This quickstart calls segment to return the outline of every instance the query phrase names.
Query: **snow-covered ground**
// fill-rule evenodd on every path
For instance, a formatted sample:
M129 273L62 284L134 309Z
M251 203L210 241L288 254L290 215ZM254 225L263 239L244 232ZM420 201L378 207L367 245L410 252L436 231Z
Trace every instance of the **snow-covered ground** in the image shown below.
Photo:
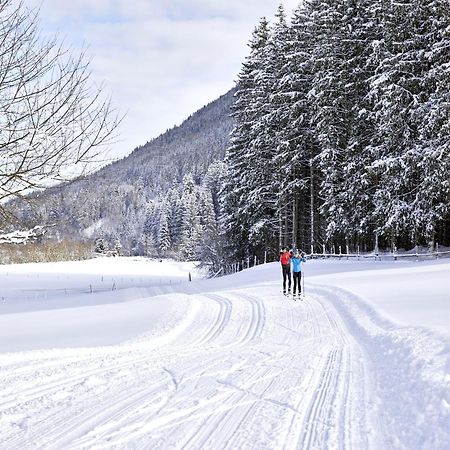
M269 264L215 280L202 280L191 264L120 258L105 258L85 262L8 266L0 267L0 449L165 449L169 448L204 449L338 449L450 449L450 262L390 262L308 261L305 267L307 297L302 302L281 296L279 264ZM194 281L187 282L189 271Z

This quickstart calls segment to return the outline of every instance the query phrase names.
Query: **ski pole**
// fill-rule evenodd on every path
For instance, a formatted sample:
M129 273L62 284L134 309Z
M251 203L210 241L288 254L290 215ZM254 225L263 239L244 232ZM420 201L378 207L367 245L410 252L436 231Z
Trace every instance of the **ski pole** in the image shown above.
M304 272L304 268L303 266L302 275L302 297L305 298L305 279Z

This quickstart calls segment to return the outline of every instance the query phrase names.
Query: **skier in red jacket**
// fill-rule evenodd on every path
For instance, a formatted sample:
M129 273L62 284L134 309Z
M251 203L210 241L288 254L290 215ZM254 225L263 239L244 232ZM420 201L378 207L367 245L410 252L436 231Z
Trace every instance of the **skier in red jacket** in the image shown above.
M290 295L291 289L291 273L290 260L292 256L292 252L290 251L285 247L280 252L280 262L282 267L283 281L283 294L286 294L286 280L288 280L288 292Z

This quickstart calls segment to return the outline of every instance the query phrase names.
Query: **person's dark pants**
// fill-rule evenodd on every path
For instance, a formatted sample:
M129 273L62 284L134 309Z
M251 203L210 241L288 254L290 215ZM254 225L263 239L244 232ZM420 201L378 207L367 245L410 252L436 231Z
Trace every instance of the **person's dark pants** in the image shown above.
M297 287L298 289L298 293L301 294L301 271L297 272L293 272L293 294L295 295L297 291Z
M286 292L286 280L288 280L288 288L290 291L291 287L291 272L290 265L282 265L283 281L283 291Z

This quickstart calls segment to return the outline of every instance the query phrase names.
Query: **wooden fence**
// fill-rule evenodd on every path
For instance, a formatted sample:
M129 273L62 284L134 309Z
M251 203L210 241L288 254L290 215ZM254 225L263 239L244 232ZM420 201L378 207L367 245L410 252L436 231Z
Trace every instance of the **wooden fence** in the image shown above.
M351 260L349 259L363 260L372 259L376 261L395 261L403 258L408 259L414 258L417 261L421 260L445 258L450 256L450 250L441 251L437 244L434 251L420 252L418 248L407 252L398 252L396 249L390 252L374 251L367 253L360 252L352 253L346 248L344 254L341 247L332 248L330 252L326 251L325 246L322 253L313 252L305 255L309 259L319 259L330 258ZM221 269L215 276L226 274L235 273L245 269L269 262L273 262L267 260L267 254L265 254L263 260L259 260L256 256L250 257Z

